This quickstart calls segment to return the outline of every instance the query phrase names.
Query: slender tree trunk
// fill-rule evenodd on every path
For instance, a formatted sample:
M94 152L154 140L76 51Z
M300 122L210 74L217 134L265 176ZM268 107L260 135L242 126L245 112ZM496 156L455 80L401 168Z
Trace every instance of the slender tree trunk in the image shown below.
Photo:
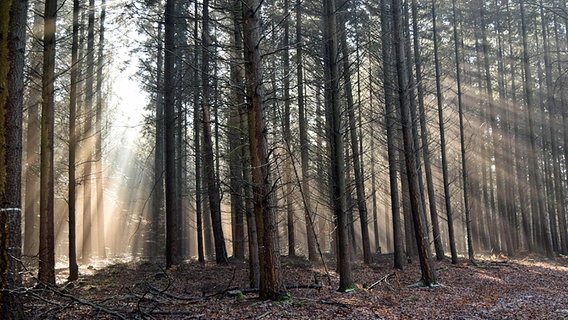
M353 282L351 272L351 264L349 252L348 227L348 221L346 207L346 195L347 191L345 177L345 162L344 155L343 128L341 122L341 114L339 90L338 42L335 4L334 0L324 0L323 10L325 31L324 36L324 46L325 50L324 63L324 68L328 69L326 83L326 106L329 117L330 133L331 163L332 195L332 205L337 227L338 263L340 278L339 291L345 291L353 287Z
M201 44L198 35L198 19L195 19L194 26L194 62L195 68L193 68L194 98L193 123L195 158L195 187L196 219L198 260L201 264L205 262L205 256L203 224L204 211L202 205L202 191L201 189L202 175L201 162L202 164L201 151L201 137L200 133L201 127L201 118L199 110L201 105L200 100L200 94L199 85L200 81L199 62L199 48ZM195 2L195 16L198 17L198 6Z
M242 15L242 6L240 1L235 1L232 8L233 16L233 43L231 71L232 105L228 120L228 136L230 152L229 161L231 198L233 252L233 256L238 259L244 259L245 255L245 245L244 222L245 215L244 198L243 164L241 148L244 148L243 144L244 140L241 125L241 113L243 112L244 98L244 87L243 89L244 78L241 65L236 62L243 60L242 53L243 47L242 30L240 26L240 18Z
M175 34L175 16L176 0L167 0L165 10L165 27L164 32L165 36L164 49L165 53L164 64L164 90L165 110L164 114L165 132L165 184L166 206L166 269L181 263L180 249L178 246L178 220L177 216L179 212L177 207L178 201L177 202L178 193L176 189L175 144L175 124L174 77L175 73L174 66Z
M311 262L317 260L315 226L314 222L315 218L314 214L312 213L310 181L311 177L309 166L309 146L310 142L308 138L308 123L306 113L304 90L303 53L302 9L301 0L296 0L296 54L298 97L298 114L301 164L302 178L302 191L305 195L304 206L306 225L306 229L308 249L308 257Z
M209 77L210 40L209 27L209 1L205 0L203 4L203 9L202 40L201 38L202 46L201 76L202 86L202 101L201 99L203 122L203 139L204 173L206 178L209 201L214 240L216 262L220 264L227 264L228 262L224 236L222 226L220 200L218 183L216 175L212 141L211 120L210 110Z
M290 120L291 114L290 109L291 105L290 94L290 45L289 0L284 0L284 17L283 24L284 32L283 41L284 51L283 49L282 66L284 75L283 82L283 92L284 106L282 123L283 131L282 133L285 147L288 152L284 161L284 172L283 183L285 186L285 196L287 220L288 248L288 255L292 257L296 256L295 215L293 203L292 170L293 172L291 158L293 155L291 145L292 137L290 127Z
M55 106L54 99L56 28L57 0L45 0L44 23L44 51L42 85L42 103L41 136L40 205L40 234L39 267L38 280L45 285L55 285L55 265L54 242L54 138L54 110Z
M448 233L451 256L451 260L453 264L457 264L458 262L457 252L455 240L455 234L453 220L453 214L451 206L450 180L449 178L445 136L445 121L443 113L443 96L441 86L441 77L440 64L438 54L438 38L437 27L436 0L432 0L433 39L436 81L436 90L440 139L441 156L442 166L442 171L444 190L445 205L448 227Z
M403 138L404 151L411 206L422 274L421 282L426 286L430 286L436 283L436 276L432 264L427 230L425 230L425 217L421 205L419 180L417 174L414 143L412 135L412 120L410 106L408 86L408 74L406 68L406 64L403 35L402 32L402 10L400 0L392 0L394 46L396 58L396 66L398 78L398 87Z
M164 211L164 145L165 141L164 132L164 99L163 76L163 42L158 40L157 54L156 89L155 120L155 135L154 158L154 189L152 195L152 207L150 215L150 222L148 240L148 246L147 251L149 256L154 257L160 254L159 251L161 241L160 237L162 233L163 226L161 223ZM162 39L162 23L158 22L158 38Z
M393 89L395 85L394 81L395 75L393 68L392 53L389 49L393 47L391 38L392 24L391 15L387 15L387 0L381 0L381 22L383 46L382 47L382 55L384 63L383 74L385 101L385 111L387 139L390 191L393 231L394 255L394 267L398 269L403 269L404 252L402 228L401 220L399 190L398 184L396 155L395 134L394 95Z
M86 71L85 98L85 103L84 112L85 118L82 143L82 152L85 156L84 160L83 183L83 227L82 225L83 235L82 258L83 263L88 264L92 256L93 237L92 230L92 223L93 211L92 198L93 194L92 189L92 171L94 139L93 124L93 105L94 59L94 34L95 12L95 0L89 0L88 13L87 46Z
M422 76L422 60L420 52L420 42L418 20L418 12L416 0L412 0L413 31L415 35L413 38L414 44L414 57L416 72L416 83L418 95L419 116L422 147L422 153L424 160L424 164L427 187L430 213L435 251L437 260L441 261L444 257L444 251L440 231L436 201L436 191L434 186L431 165L430 155L429 138L427 127L426 112L424 104L424 88Z
M260 45L260 2L256 0L247 0L243 13L243 24L245 69L247 89L248 110L249 140L251 159L254 210L257 232L260 273L259 293L260 299L268 299L275 300L283 294L283 286L280 271L280 254L276 235L277 231L275 218L273 194L273 187L270 175L266 130L263 106L264 102L264 94L262 84L262 71Z
M528 119L530 148L529 165L530 195L532 212L533 217L537 217L539 224L545 222L540 218L545 216L543 200L540 193L542 190L542 181L538 167L536 143L536 126L534 122L534 109L532 75L530 65L528 47L528 36L524 0L520 0L520 4L521 18L522 48L523 53L522 60L524 71L524 86L525 104L527 108L527 115ZM545 252L550 253L552 248L549 248L548 241L545 241ZM537 225L533 225L535 229L540 227Z
M80 0L73 0L73 16L72 47L71 72L70 80L71 84L70 91L69 122L69 155L68 159L69 165L68 209L69 211L69 219L68 223L69 229L69 281L73 281L78 279L78 271L76 245L76 164L77 141L78 133L76 122L77 112L77 78L78 48Z
M361 234L363 247L363 260L365 264L369 264L371 260L370 243L368 227L368 216L365 191L364 180L361 162L361 154L358 141L355 114L355 104L353 100L350 64L346 32L341 32L340 37L342 52L342 59L343 73L348 112L349 130L351 146L353 166L353 171L355 179L355 185L361 230ZM346 19L342 19L341 24L345 30L346 24Z

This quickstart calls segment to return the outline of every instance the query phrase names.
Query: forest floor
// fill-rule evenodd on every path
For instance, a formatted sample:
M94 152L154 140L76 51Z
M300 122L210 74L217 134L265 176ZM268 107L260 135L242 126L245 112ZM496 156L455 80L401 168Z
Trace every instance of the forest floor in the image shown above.
M330 269L328 276L322 263L311 263L301 258L282 257L282 275L290 296L289 300L276 302L259 300L257 293L245 290L248 286L248 271L246 262L232 262L227 266L189 262L165 271L161 264L142 261L113 260L80 269L80 280L66 283L67 269L57 269L58 288L54 289L34 287L33 270L29 269L25 282L30 286L21 293L27 317L31 319L330 319L334 318L351 319L568 319L568 257L549 259L534 256L512 259L504 257L480 257L476 267L466 259L455 265L446 260L434 263L440 286L431 288L416 288L411 286L421 277L418 262L406 265L403 271L392 269L392 255L377 255L370 267L357 263L353 265L353 277L358 289L347 293L337 293L339 276ZM333 268L334 264L328 263L328 268Z

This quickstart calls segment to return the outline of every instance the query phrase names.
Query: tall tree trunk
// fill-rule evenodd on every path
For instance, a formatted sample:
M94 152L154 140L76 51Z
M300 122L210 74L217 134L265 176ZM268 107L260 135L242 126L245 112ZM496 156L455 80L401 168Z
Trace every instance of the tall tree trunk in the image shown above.
M233 15L233 35L232 39L233 45L233 49L231 53L233 61L231 69L232 106L228 118L228 136L230 153L229 160L232 224L233 256L238 259L244 259L245 255L245 245L244 222L245 215L244 198L243 164L241 148L244 148L243 144L244 140L241 125L241 113L243 112L244 98L244 90L243 86L244 78L241 65L236 62L242 60L243 41L242 36L242 30L240 26L240 18L242 15L242 5L240 1L234 1L232 9Z
M301 0L296 0L296 54L298 97L298 114L300 147L301 165L302 179L301 183L302 187L302 191L305 195L304 206L306 225L306 229L308 249L308 257L311 262L317 260L315 225L315 218L312 212L310 180L311 176L309 166L309 146L310 142L308 138L308 124L306 112L304 90L303 54L302 8Z
M451 260L453 264L457 264L458 262L457 252L455 240L455 234L453 220L453 214L451 206L451 200L450 185L446 150L445 131L445 120L443 114L443 96L441 86L441 76L438 47L437 19L436 8L436 0L432 0L432 9L433 33L434 55L435 66L436 88L439 127L440 141L443 180L444 190L445 205L448 227L448 233L451 256Z
M200 100L199 80L200 73L198 68L199 64L199 51L198 49L201 44L198 35L198 19L195 19L194 26L194 65L196 66L193 70L194 92L193 129L194 134L195 164L195 185L196 219L198 260L201 264L205 262L205 257L203 221L202 193L201 187L202 179L202 174L201 139L200 131L201 129L201 118L199 110L201 105ZM195 16L198 17L198 6L195 2Z
M546 104L549 109L549 114L548 121L550 142L552 169L554 178L551 182L553 191L550 201L552 202L554 211L549 211L551 224L550 228L555 249L557 252L560 251L561 234L557 234L558 226L557 217L565 216L566 212L563 204L564 198L563 188L561 183L560 160L558 153L558 147L557 143L558 129L557 120L559 116L558 107L558 103L554 88L552 61L547 25L546 23L545 8L542 0L540 2L540 8L542 32L544 55L546 90Z
M254 193L253 186L250 148L242 148L243 170L245 213L247 228L248 244L249 282L250 288L259 288L260 282L259 240L256 224L253 194ZM247 131L248 125L248 112L240 112L240 126L244 139L249 139Z
M422 63L419 32L418 19L418 10L416 0L412 0L413 33L416 35L413 38L414 57L416 72L416 83L418 95L419 116L422 147L422 153L424 160L424 164L429 204L433 238L437 261L444 259L444 251L440 231L436 201L436 191L434 186L431 166L429 140L427 127L426 112L424 102L424 88L422 76Z
M394 79L395 75L393 68L392 54L393 40L391 37L392 25L391 15L387 13L387 0L381 0L381 23L382 33L381 35L383 43L382 50L382 55L384 63L383 74L385 101L385 111L388 155L389 173L390 191L393 231L394 255L394 267L398 269L403 269L404 252L402 228L401 220L399 190L398 184L395 136L395 114L394 107L395 105L393 88L395 87Z
M165 127L164 122L164 99L163 76L163 42L158 40L156 63L157 67L156 70L155 115L155 135L154 158L154 171L153 175L154 183L154 189L152 195L152 207L150 215L150 221L147 252L150 257L155 257L162 253L158 251L161 246L161 238L163 226L161 223L164 211L164 145L165 141L164 134ZM158 38L162 39L162 23L158 22Z
M530 65L528 47L528 35L524 0L520 1L522 41L522 60L524 71L524 88L525 104L527 108L527 113L529 132L530 153L529 158L529 166L530 194L532 214L539 223L545 222L540 218L544 216L544 207L543 200L540 193L542 189L542 181L538 166L536 144L536 126L534 122L534 108L532 75ZM548 253L552 250L548 246L548 241L544 243L546 252ZM533 225L535 229L540 227L537 225Z
M400 107L404 151L411 206L422 274L421 282L426 286L430 286L436 283L436 276L432 264L427 230L425 230L425 217L422 209L420 197L420 189L415 156L416 154L412 133L412 119L410 107L408 81L408 74L406 68L406 62L402 26L402 10L400 0L392 0L394 46L396 59L396 66L398 78L398 88Z
M213 230L216 262L220 264L227 264L228 262L226 249L222 226L220 200L218 183L216 175L212 141L210 106L209 81L210 38L209 29L209 1L205 0L203 4L203 9L202 40L201 38L202 46L201 76L202 86L202 101L201 99L203 122L203 139L204 173L206 177L209 200L209 206Z
M284 161L284 175L283 182L285 186L285 196L287 219L288 247L288 255L292 257L296 256L295 225L295 215L293 203L293 198L292 161L293 153L291 146L291 139L290 120L291 114L290 109L291 105L290 96L290 43L289 0L284 0L284 15L283 26L284 30L283 45L284 47L282 60L284 77L283 80L283 91L284 107L282 123L283 130L282 134L286 149L289 153Z
M270 175L266 130L263 106L264 102L264 95L262 83L262 71L260 45L260 13L261 5L258 0L246 0L243 12L243 36L248 108L249 142L251 159L254 210L257 232L260 273L259 293L260 299L268 299L275 300L283 294L283 286L280 271L280 254L276 235L277 231L275 218L273 194L273 187Z
M175 16L176 0L167 0L165 10L165 27L164 32L165 36L164 49L165 53L164 62L164 90L165 110L164 114L165 134L165 184L166 206L166 269L181 263L181 257L178 239L180 235L178 233L178 217L179 211L177 207L178 203L177 198L179 195L176 189L175 144L175 116L174 81L175 73L174 66L175 34Z
M39 267L38 278L40 282L46 285L55 285L55 265L54 242L54 110L55 106L54 99L55 65L56 26L57 0L45 0L44 23L44 39L43 41L44 51L42 85L42 107L41 130L41 163L40 184L41 188L40 193L40 234Z
M345 89L345 93L347 100L349 127L353 165L353 171L355 179L355 186L357 198L357 206L359 213L359 217L361 229L361 233L363 248L363 260L365 264L369 264L371 260L370 243L368 227L368 216L363 173L361 161L362 157L357 135L356 121L354 108L355 104L353 100L350 64L346 31L340 32L340 37L342 52L342 64ZM345 31L346 25L346 18L341 20L341 26Z
M24 70L26 35L27 0L11 0L0 6L0 35L0 76L0 130L0 145L2 150L0 154L0 196L1 202L0 213L0 311L3 319L24 319L23 303L17 295L10 291L21 286L20 264L21 256L21 218L22 138L22 127L24 88Z
M80 0L73 0L73 18L72 41L72 48L71 71L70 80L71 84L70 91L69 120L69 154L68 158L69 166L68 206L69 214L69 219L68 223L69 229L69 281L73 281L78 279L78 272L76 244L76 159L78 131L76 123L77 111L77 78L78 72L77 68L78 58L78 49Z
M353 282L351 272L351 264L349 252L348 225L348 221L346 207L346 197L347 191L345 177L345 167L343 133L342 127L339 89L338 42L335 4L334 0L324 0L323 10L324 20L324 45L325 51L324 62L324 66L327 70L326 74L329 78L326 81L326 107L329 120L329 125L330 129L329 134L331 154L332 205L337 227L338 263L340 278L339 291L345 291L353 287Z
M97 79L96 90L97 94L96 107L96 120L95 118L96 128L95 159L96 181L96 205L97 243L98 258L106 259L105 238L105 216L104 203L103 180L102 140L103 122L103 96L102 89L104 58L104 38L105 28L104 26L106 14L106 0L101 0L101 6L99 36L97 64Z

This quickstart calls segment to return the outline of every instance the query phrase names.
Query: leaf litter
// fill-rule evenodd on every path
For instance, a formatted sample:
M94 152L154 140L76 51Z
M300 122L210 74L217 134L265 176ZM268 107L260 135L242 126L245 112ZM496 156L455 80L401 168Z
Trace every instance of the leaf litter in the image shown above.
M464 259L454 266L448 259L435 262L437 276L440 286L429 288L412 288L421 276L418 263L407 264L403 271L392 269L392 255L376 255L372 264L368 266L358 263L353 265L353 278L357 289L346 293L337 292L339 275L331 270L327 275L321 263L312 263L301 258L282 257L282 276L291 298L279 302L258 300L258 291L248 286L248 264L243 261L233 261L227 266L190 261L167 270L162 269L162 263L144 261L139 259L102 261L98 264L80 270L80 280L66 283L67 271L64 267L57 270L58 288L35 287L34 269L27 271L23 287L19 292L25 306L26 316L31 319L338 319L568 319L568 258L547 259L535 256L511 259L504 257L479 257L476 267ZM333 266L333 259L327 255L326 265Z

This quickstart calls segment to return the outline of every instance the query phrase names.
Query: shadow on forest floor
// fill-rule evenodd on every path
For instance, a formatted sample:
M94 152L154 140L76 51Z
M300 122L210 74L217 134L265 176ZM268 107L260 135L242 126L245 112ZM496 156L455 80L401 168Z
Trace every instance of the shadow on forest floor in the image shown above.
M248 266L246 262L233 261L227 266L190 261L169 270L163 270L164 263L122 259L103 261L81 268L79 280L70 283L66 282L67 271L64 267L57 270L58 289L34 289L33 269L29 269L24 282L28 287L21 290L27 317L33 319L195 319L223 318L228 319L320 319L343 318L366 319L405 319L409 318L428 319L505 319L568 319L568 297L566 293L568 281L568 259L563 257L552 260L529 256L513 259L498 257L479 258L477 266L472 266L466 259L453 266L448 259L435 263L438 280L442 286L433 288L409 288L421 277L417 262L405 266L404 271L394 270L392 266L392 255L377 255L370 267L357 263L353 265L353 277L358 289L349 293L337 293L339 277L333 270L335 263L328 261L329 277L322 263L312 263L301 258L282 257L282 276L292 298L287 302L260 301L254 291L245 291L248 287ZM234 294L238 288L244 294Z

